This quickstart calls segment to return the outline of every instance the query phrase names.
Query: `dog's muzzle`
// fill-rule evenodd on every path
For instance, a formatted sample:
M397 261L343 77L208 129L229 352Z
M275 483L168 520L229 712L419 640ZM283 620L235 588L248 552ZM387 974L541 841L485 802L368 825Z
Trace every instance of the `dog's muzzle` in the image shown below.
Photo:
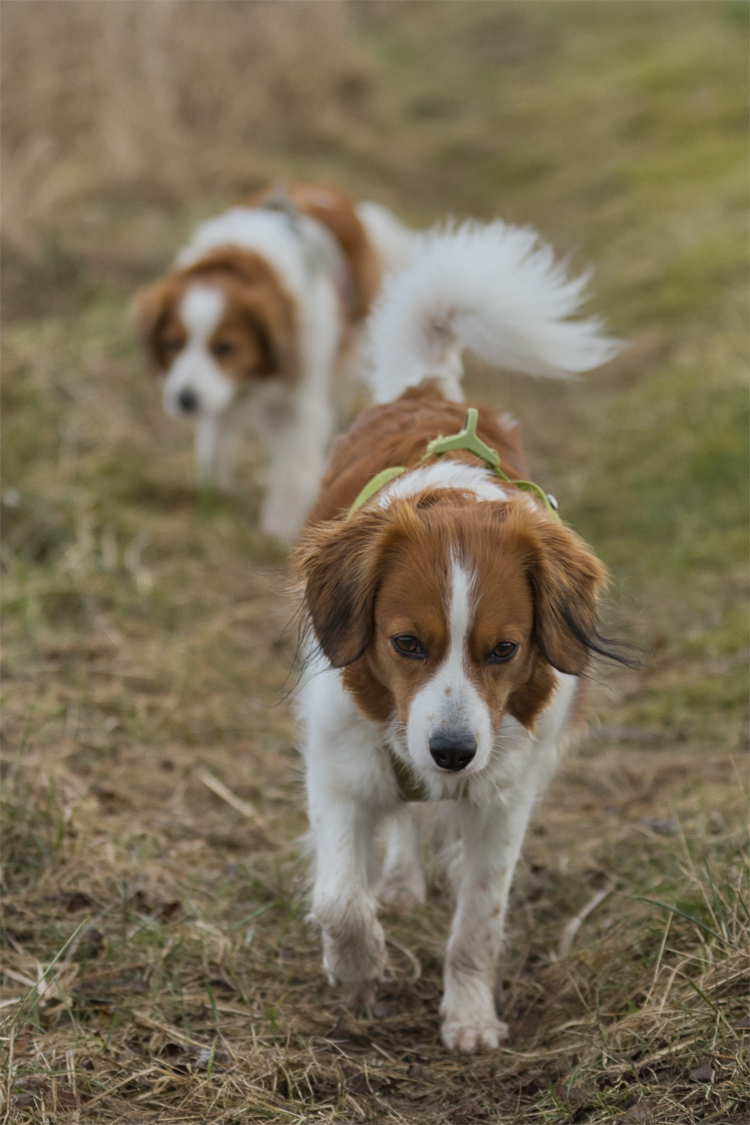
M443 730L437 732L430 737L429 744L430 754L437 765L442 769L453 772L463 771L470 763L476 754L477 742L473 735L468 731L458 731Z
M198 412L200 405L200 401L197 394L191 389L187 388L183 388L179 393L177 397L177 403L181 412L185 414L194 414Z

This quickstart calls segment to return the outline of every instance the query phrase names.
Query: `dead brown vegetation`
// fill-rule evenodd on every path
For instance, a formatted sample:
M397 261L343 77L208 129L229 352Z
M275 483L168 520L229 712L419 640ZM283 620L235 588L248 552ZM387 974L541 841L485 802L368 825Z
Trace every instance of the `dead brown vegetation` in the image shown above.
M3 227L5 236L28 251L35 249L41 229L70 198L106 189L137 190L181 202L199 193L236 190L267 182L281 154L293 147L302 155L316 145L333 142L341 129L360 119L373 76L366 54L353 37L344 0L311 3L295 0L279 4L252 0L215 0L200 2L122 0L112 3L87 0L39 0L33 3L3 3L2 92Z

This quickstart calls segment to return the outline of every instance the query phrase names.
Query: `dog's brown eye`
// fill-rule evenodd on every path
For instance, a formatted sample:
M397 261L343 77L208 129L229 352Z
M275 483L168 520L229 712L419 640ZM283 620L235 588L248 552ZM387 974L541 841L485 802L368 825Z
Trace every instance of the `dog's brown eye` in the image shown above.
M179 351L183 345L183 339L175 337L171 337L162 340L161 343L162 350L169 353L173 353Z
M215 356L220 357L226 357L232 354L236 351L235 345L229 341L218 341L212 346L212 350Z
M519 646L516 642L504 641L498 644L492 651L487 659L488 663L506 663L514 656Z
M400 635L391 638L391 642L394 648L400 655L414 659L425 659L427 654L423 647L415 637L408 635Z

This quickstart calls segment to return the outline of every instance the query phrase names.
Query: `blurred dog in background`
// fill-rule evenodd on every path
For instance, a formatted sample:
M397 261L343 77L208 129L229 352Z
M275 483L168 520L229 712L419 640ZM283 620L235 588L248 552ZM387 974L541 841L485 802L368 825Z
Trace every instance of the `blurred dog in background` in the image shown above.
M163 402L168 415L190 419L195 425L194 465L197 482L233 487L238 440L245 427L254 430L265 443L270 463L267 490L261 513L261 530L282 542L292 542L314 498L334 424L332 389L334 373L351 367L356 356L357 332L367 315L384 274L407 265L419 236L402 225L388 210L372 202L355 203L341 192L317 185L294 184L282 189L270 189L199 226L167 275L135 296L135 318L148 356L163 381Z

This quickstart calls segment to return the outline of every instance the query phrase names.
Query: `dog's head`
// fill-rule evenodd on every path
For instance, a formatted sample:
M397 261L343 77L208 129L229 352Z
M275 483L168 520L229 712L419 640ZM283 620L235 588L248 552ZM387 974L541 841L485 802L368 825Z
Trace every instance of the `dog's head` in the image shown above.
M364 714L378 722L398 721L402 745L419 777L470 776L483 770L489 762L501 720L507 713L529 728L554 691L557 671L580 676L586 669L593 651L602 651L596 628L597 595L607 580L604 567L574 532L548 519L524 498L503 502L477 502L446 492L364 509L348 521L337 520L307 531L296 561L304 586L306 611L322 651L334 667L345 669L344 682Z
M271 269L259 255L233 247L222 247L209 252L193 265L176 270L135 296L135 319L148 357L164 380L163 391L165 409L170 415L198 417L222 414L240 389L275 376L294 382L297 372L295 306Z

